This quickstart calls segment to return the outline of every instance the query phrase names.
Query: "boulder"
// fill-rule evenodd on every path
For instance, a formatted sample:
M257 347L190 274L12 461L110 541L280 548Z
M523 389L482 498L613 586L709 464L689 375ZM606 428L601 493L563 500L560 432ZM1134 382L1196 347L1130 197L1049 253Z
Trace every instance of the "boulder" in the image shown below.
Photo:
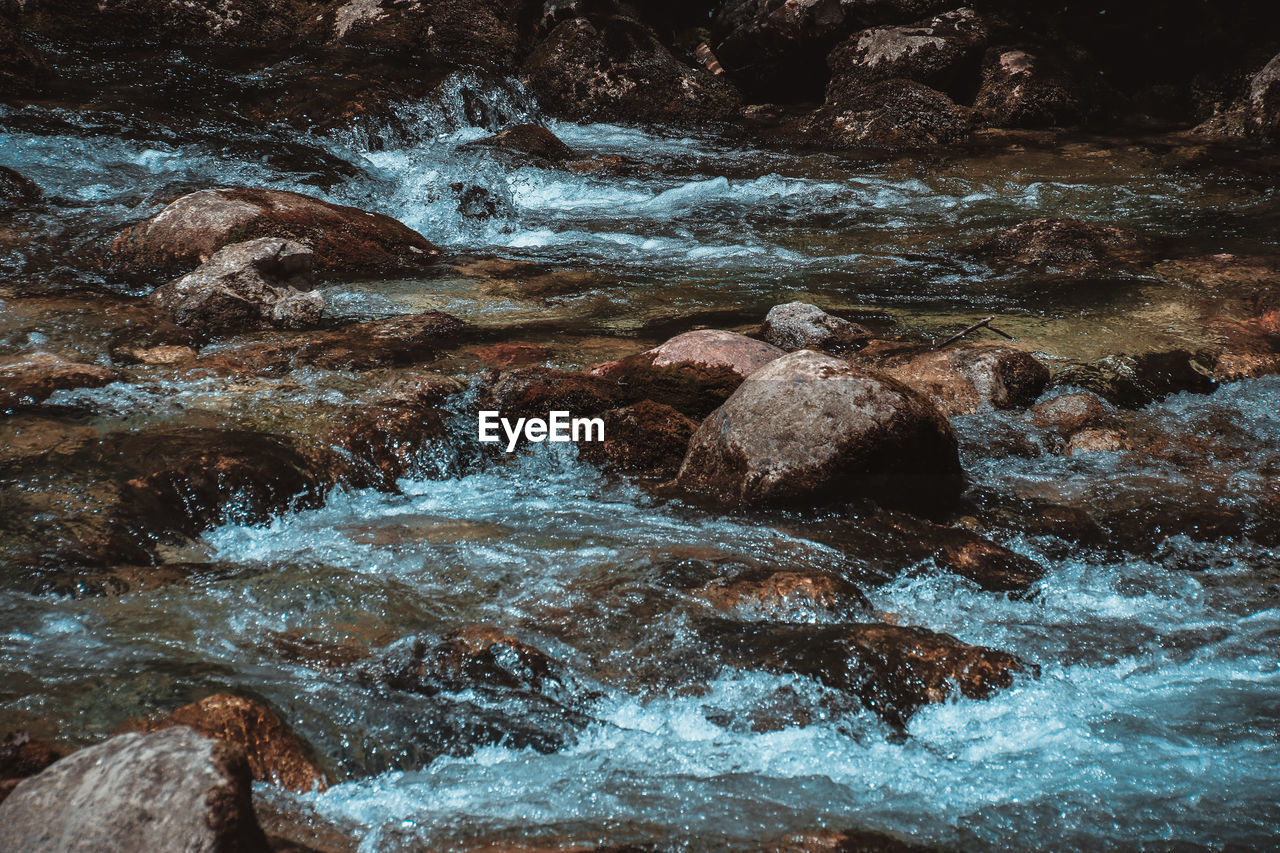
M524 81L544 109L552 115L577 120L581 119L692 123L730 119L741 108L738 93L726 79L702 68L686 65L674 58L649 27L630 17L616 14L593 18L574 18L558 23L534 49L523 67Z
M1087 363L1074 364L1057 372L1053 384L1063 387L1075 386L1093 392L1115 406L1136 410L1177 392L1210 393L1217 387L1214 378L1215 358L1212 352L1191 352L1184 350L1146 352L1138 355L1115 355Z
M942 505L956 498L964 485L955 439L944 417L925 397L886 375L804 349L777 359L750 376L697 430L674 484L691 496L724 505L802 505L869 498L885 503L924 507Z
M984 590L1022 595L1044 576L1044 568L1033 560L962 527L950 527L902 514L893 514L886 519L889 525L905 538L905 551L913 558L931 560L941 570L968 579Z
M1113 418L1104 401L1095 394L1088 392L1074 392L1061 394L1037 404L1031 410L1032 422L1035 426L1065 436L1087 427L1095 427L1110 424Z
M142 44L160 42L172 45L232 45L276 48L296 45L298 29L309 10L305 3L283 3L272 0L101 0L93 3L30 3L33 29L56 37Z
M38 201L42 197L43 193L39 186L15 170L0 165L0 212L10 207L15 208Z
M116 380L119 376L114 370L98 365L69 361L50 353L39 352L0 358L0 412L44 401L57 390L84 387L101 387Z
M1055 63L1019 49L992 49L985 58L981 84L974 105L975 117L985 125L1006 128L1066 127L1077 124L1086 117L1088 110L1082 96L1077 93L1078 86Z
M1276 54L1250 81L1248 92L1248 119L1250 130L1257 135L1266 138L1273 139L1280 135L1280 54Z
M950 144L962 140L970 131L969 111L953 102L944 94L914 81L891 79L837 92L805 123L804 130L813 140L835 148L867 148L894 151L926 148Z
M213 335L260 328L304 328L315 325L323 312L324 301L318 290L312 290L314 253L305 245L280 238L265 237L228 245L220 249L194 271L158 287L149 295L152 301L170 313L175 323L201 334Z
M801 302L790 302L772 307L767 314L761 329L761 339L785 351L804 349L834 351L856 348L865 344L873 333L859 325L831 315L814 305Z
M676 474L685 455L689 441L699 424L672 407L649 400L643 400L635 404L602 413L605 440L601 442L582 442L577 447L581 457L608 471L625 474L644 475L655 479L668 480Z
M988 35L985 21L973 9L961 8L942 14L913 26L892 26L869 28L856 33L833 50L827 60L832 72L827 98L836 102L847 101L853 92L875 82L896 78L913 80L957 97L969 96L975 86Z
M737 618L751 618L778 621L846 621L869 614L871 606L864 594L854 584L834 574L802 570L775 570L763 568L745 572L730 578L718 579L692 592L693 596L706 602L719 611L732 614Z
M508 128L496 135L465 144L463 148L491 149L506 155L510 159L542 166L558 166L577 159L577 153L546 128L536 124L521 124Z
M596 367L592 373L618 383L635 399L646 398L669 405L691 417L701 419L726 400L743 381L762 367L785 354L778 347L731 332L709 329L701 329L683 333L650 350Z
M996 264L1040 268L1069 275L1086 275L1117 266L1140 263L1148 258L1148 243L1138 232L1124 227L1103 225L1074 219L1043 217L1018 224L988 240L969 247L970 253L988 257Z
M398 479L421 467L422 455L429 444L447 436L446 413L439 408L449 396L461 389L460 384L441 376L422 374L403 378L381 396L367 404L354 408L329 432L327 441L343 453L351 469L343 478L361 487L370 486L391 490Z
M874 344L859 352L857 360L885 373L929 397L946 417L971 414L984 410L1023 408L1032 404L1041 394L1050 380L1050 371L1033 356L1025 351L1002 345L953 345L937 350Z
M74 753L20 784L0 806L0 823L5 829L0 848L17 853L134 853L141 850L180 850L192 853L267 853L268 845L252 809L250 768L242 751L226 743L210 739L182 726L150 734L124 734Z
M420 637L394 644L383 661L380 679L392 688L417 692L456 691L474 688L478 685L508 689L535 691L549 690L562 682L561 666L540 650L493 626L479 625L462 629L440 638Z
M188 272L211 258L223 246L261 237L283 238L309 245L314 255L314 269L322 276L347 276L370 275L419 269L433 262L440 251L414 230L389 217L287 191L250 188L208 189L182 196L146 221L128 228L113 242L112 251L124 270L137 274L175 275Z
M127 726L131 731L155 732L183 725L200 734L232 745L244 754L254 780L282 786L300 792L327 788L328 775L312 756L309 748L263 702L225 692L215 694L176 709L169 714L132 722Z

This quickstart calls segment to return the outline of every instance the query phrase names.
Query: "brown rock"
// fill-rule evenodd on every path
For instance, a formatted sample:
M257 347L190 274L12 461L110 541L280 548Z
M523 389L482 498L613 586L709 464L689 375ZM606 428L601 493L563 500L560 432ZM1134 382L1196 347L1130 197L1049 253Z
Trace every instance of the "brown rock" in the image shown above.
M127 725L127 731L155 732L177 726L185 726L201 734L233 745L244 752L253 779L301 792L326 789L329 776L312 757L308 748L266 705L255 700L229 693L218 693L176 709L167 715L134 721Z
M560 683L559 666L542 651L493 626L477 625L457 631L438 639L418 638L398 650L407 654L388 658L382 679L392 688L420 692L435 692L439 690L466 690L480 684L495 687L539 691L553 683Z
M537 344L520 342L512 342L470 347L461 351L460 355L468 355L476 357L492 368L512 368L539 365L549 360L551 356L550 350L546 347Z
M620 383L634 398L646 398L668 405L694 418L703 418L728 398L743 380L765 365L784 354L783 350L769 344L726 331L705 329L683 333L648 351L594 368L592 373Z
M985 58L982 82L974 106L975 115L988 126L1011 128L1036 128L1073 125L1081 121L1087 112L1085 103L1067 74L1050 61L1019 49L992 49Z
M1056 269L1066 274L1075 275L1091 273L1109 267L1143 261L1146 257L1145 242L1141 236L1130 229L1085 222L1073 219L1040 218L1022 223L972 248L973 252L990 256L996 263Z
M862 346L870 339L872 333L864 327L831 315L814 305L800 302L792 302L774 306L768 311L761 330L761 339L786 351L801 349L812 349L837 352Z
M432 407L409 403L381 402L359 409L333 429L328 440L345 455L350 468L342 477L356 485L391 489L397 480L412 472L419 462L420 455L429 442L445 437L447 432L443 413Z
M63 752L46 742L30 738L25 731L10 732L0 743L0 802L4 801L20 781L41 771L62 757Z
M697 428L697 423L673 408L650 400L643 400L638 403L602 413L605 440L601 442L584 442L577 445L581 457L607 470L619 473L642 475L666 481L678 472L690 439Z
M844 831L822 830L795 834L772 842L765 846L760 853L937 853L939 848L916 844L891 834L868 830L848 830Z
M810 351L801 351L779 358L752 375L697 429L675 483L690 495L729 505L811 504L869 497L888 504L929 505L945 504L959 493L963 482L955 438L943 417L929 400L888 376Z
M1064 453L1068 456L1084 453L1103 452L1111 452L1129 449L1129 443L1124 433L1116 429L1108 428L1086 428L1072 434L1068 441Z
M546 418L551 411L566 411L575 417L594 415L630 402L629 396L617 383L601 377L583 373L562 371L540 367L525 367L494 373L482 387L477 405L479 410L496 410L504 417L512 418L536 416Z
M873 344L858 354L857 361L870 365L929 397L946 417L970 414L986 409L1009 409L1027 407L1042 393L1050 378L1049 370L1032 355L1024 351L1001 345L956 345L937 350L901 349L892 344L878 345Z
M549 130L539 125L529 124L514 125L494 136L468 143L464 148L489 148L517 156L525 161L540 165L559 165L577 158L577 153L564 143Z
M870 604L858 588L842 578L830 574L808 571L775 571L764 569L745 573L731 579L717 580L693 592L694 597L704 600L718 610L733 613L739 618L749 617L786 621L811 621L815 616L837 621L849 621L851 617L864 616L870 611Z
M82 387L101 387L119 378L115 371L102 366L68 361L49 353L32 353L25 355L0 358L0 411L41 402L58 390Z
M876 82L895 78L912 80L945 92L960 94L972 89L971 78L976 79L987 38L987 26L973 9L959 8L911 26L884 26L861 30L839 45L827 58L833 76L828 86L828 101L846 101L852 91Z
M243 752L233 746L206 738L188 728L178 727L147 735L124 734L61 759L37 775L24 780L0 806L0 825L4 826L3 848L24 853L134 853L141 850L181 850L193 853L266 853L268 847L252 808L249 768Z
M126 229L116 240L111 249L124 269L135 273L171 275L188 272L208 260L223 246L261 237L283 238L311 246L316 273L337 276L366 275L419 269L432 263L440 251L415 231L387 216L326 202L293 192L252 188L206 189L180 197L147 221Z
M1096 395L1088 392L1062 394L1037 404L1031 410L1032 423L1039 428L1053 431L1061 435L1068 435L1083 428L1107 424L1112 420L1112 416L1103 400Z
M969 110L954 103L944 94L914 81L891 79L860 87L853 87L834 93L805 125L806 133L816 141L835 148L867 148L891 151L909 150L947 145L961 140L970 132Z

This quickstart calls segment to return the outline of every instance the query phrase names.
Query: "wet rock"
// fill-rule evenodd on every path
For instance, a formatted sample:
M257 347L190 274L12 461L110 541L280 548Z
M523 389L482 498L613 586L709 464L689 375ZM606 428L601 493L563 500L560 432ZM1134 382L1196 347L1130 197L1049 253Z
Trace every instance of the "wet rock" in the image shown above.
M1088 274L1110 267L1141 262L1146 259L1146 243L1138 233L1130 229L1085 222L1073 219L1041 218L1022 223L970 249L974 253L988 256L997 263L1057 270L1070 275Z
M945 94L913 81L892 78L863 87L855 86L832 93L826 102L805 125L806 134L813 140L835 148L865 148L898 151L947 145L961 140L969 133L970 121L968 109L955 104Z
M43 193L39 186L16 171L6 167L0 166L0 211L9 208L15 208L38 201L42 197Z
M1280 138L1280 55L1276 55L1247 80L1242 92L1227 104L1219 105L1212 116L1192 131L1195 136L1255 137L1270 141Z
M448 434L444 412L427 403L415 401L384 400L356 410L331 430L327 441L340 450L349 468L338 477L360 487L374 487L390 491L398 480L419 468L422 454L430 443L444 439Z
M777 359L752 375L697 429L675 484L689 495L727 505L812 504L869 497L883 503L922 506L945 504L957 496L963 483L955 438L941 413L924 397L888 376L810 351L800 351Z
M1030 410L1033 424L1042 429L1050 430L1062 435L1067 435L1084 428L1108 424L1114 419L1106 405L1097 395L1086 392L1061 394L1037 404Z
M232 745L243 752L254 780L282 786L300 792L327 788L328 775L311 755L311 751L263 702L225 692L215 694L176 709L167 715L130 722L128 730L149 733L184 725L200 734Z
M312 288L314 255L307 246L291 241L269 237L228 245L217 251L197 269L154 290L150 296L155 303L170 312L175 322L200 333L221 334L256 328L305 328L318 323L324 307L322 295Z
M1280 330L1276 327L1280 319L1280 314L1273 312L1243 323L1221 319L1213 323L1214 328L1221 335L1222 348L1217 354L1211 378L1219 383L1280 373Z
M1112 428L1085 428L1072 434L1068 440L1064 451L1065 455L1070 456L1086 453L1122 451L1129 449L1130 445L1124 433L1120 430Z
M126 362L153 366L162 365L176 365L196 360L197 352L193 347L182 345L160 345L151 347L125 347L115 351L113 355L119 360Z
M898 532L907 538L906 551L933 561L936 566L944 571L969 579L983 589L992 592L1025 593L1044 576L1044 569L1037 562L962 527L951 527L896 513L884 519Z
M470 347L461 351L460 355L474 356L488 366L501 369L539 365L551 359L551 353L548 348L537 344L521 342L510 342Z
M438 639L418 638L396 644L389 650L377 677L392 688L425 693L466 690L481 685L501 688L535 691L551 690L562 682L560 666L543 652L494 627L481 625L463 629Z
M534 49L523 68L524 80L543 108L553 115L574 119L674 122L699 122L725 120L735 116L741 104L736 90L724 77L678 62L645 24L624 15L614 14L591 18L574 18L558 23Z
M1216 386L1213 378L1214 358L1212 353L1204 352L1193 353L1183 350L1144 353L1136 356L1120 355L1107 357L1090 363L1073 365L1058 372L1054 377L1054 384L1060 386L1078 386L1094 393L1117 407L1136 409L1179 392L1210 393Z
M181 274L211 259L223 246L263 237L281 238L309 245L314 255L314 266L317 274L340 276L369 275L419 269L432 263L440 251L419 234L391 217L330 203L294 192L249 188L203 190L180 197L150 219L126 229L116 240L111 249L124 270L138 274Z
M604 442L581 442L577 448L581 457L606 470L619 473L642 475L667 481L678 472L689 442L698 424L672 407L648 400L643 400L635 404L605 412L600 416L604 422Z
M857 361L872 366L929 397L946 417L970 414L987 409L1013 409L1027 407L1038 398L1050 380L1050 371L1032 355L1024 351L1001 345L955 345L936 350L905 347L887 343L871 345L858 354Z
M725 623L706 630L734 664L768 671L801 675L857 697L863 705L894 727L902 728L916 711L928 704L943 702L955 694L974 699L988 698L994 691L1011 686L1015 673L1028 670L1027 665L1008 653L964 643L953 637L920 628L877 623L816 626L740 625Z
M774 306L767 314L761 329L761 336L763 340L783 350L811 349L837 352L862 346L870 339L872 333L862 326L831 315L814 305L800 302L792 302Z
M780 621L845 621L866 616L872 608L865 596L855 585L835 575L812 571L759 569L742 573L732 578L715 580L692 593L694 597L705 601L718 610L733 614L738 618L753 618Z
M40 772L63 756L63 752L48 742L32 739L25 731L8 733L0 743L0 804L4 801L21 780Z
M477 406L479 410L497 410L504 417L546 417L550 411L566 411L575 417L593 415L628 404L633 400L616 382L586 373L563 371L540 367L528 367L498 372L490 376L480 390Z
M958 97L971 93L977 78L981 58L988 36L986 23L973 9L961 8L942 14L913 26L891 26L870 28L856 33L833 50L827 60L833 76L828 86L828 100L846 101L854 91L873 83L896 78L912 80Z
M495 149L524 162L546 166L560 165L578 158L577 153L547 129L539 125L529 124L521 124L509 128L494 136L468 143L464 148L482 148Z
M976 118L989 126L1011 128L1067 127L1077 124L1087 116L1085 99L1077 92L1078 87L1063 70L1051 61L1020 49L992 49L985 58L981 85L974 104Z
M794 834L767 844L759 853L937 853L940 848L913 843L891 834L862 829L840 831L826 830Z
M249 853L269 849L252 809L249 768L243 752L228 744L203 737L187 727L178 727L148 735L124 734L63 758L39 774L21 782L0 807L0 823L6 827L4 843L7 849L29 853L80 851L133 853L139 850L234 851Z
M270 0L197 0L191 3L180 0L104 0L104 2L84 5L73 3L56 4L50 3L30 4L35 26L43 33L60 37L132 44L155 42L184 45L208 44L266 47L283 47L296 44L298 29L308 11L306 4L277 3Z
M0 359L0 412L41 402L60 389L101 387L116 380L119 375L113 370L97 365L68 361L50 353L39 352Z
M783 350L769 344L726 331L703 329L681 334L648 351L594 368L592 373L621 384L635 398L646 398L668 405L696 419L701 419L726 400L744 380L765 365L784 354Z

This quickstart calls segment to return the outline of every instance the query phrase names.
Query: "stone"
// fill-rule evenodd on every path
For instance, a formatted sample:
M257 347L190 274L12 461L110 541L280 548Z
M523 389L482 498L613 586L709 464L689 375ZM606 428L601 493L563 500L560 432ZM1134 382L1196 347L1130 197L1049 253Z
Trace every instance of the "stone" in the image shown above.
M969 109L956 104L944 94L914 81L891 79L832 93L826 102L804 125L805 132L812 140L837 149L859 148L903 151L949 145L965 138L970 130Z
M577 447L581 457L607 471L624 474L643 475L656 480L668 480L677 473L685 455L689 441L697 428L697 423L672 407L649 400L643 400L635 404L601 413L605 438L604 442L582 442Z
M1071 456L1084 453L1112 452L1130 449L1129 443L1123 431L1110 428L1086 428L1076 432L1070 436L1065 448L1064 455Z
M556 166L578 159L578 154L546 128L536 124L521 124L510 127L494 136L468 143L462 148L491 149L503 153L516 160L544 166Z
M149 298L170 313L177 324L203 334L215 335L260 328L304 328L316 325L323 311L324 301L318 290L312 290L314 254L306 245L279 238L266 237L223 246L195 270L156 288Z
M887 505L943 506L956 498L964 485L956 441L944 417L924 396L882 373L854 366L828 355L803 350L779 358L754 373L697 429L674 485L692 497L728 506L807 505L871 498Z
M1206 351L1169 350L1148 352L1135 355L1113 355L1087 363L1073 364L1057 372L1052 382L1059 387L1078 387L1094 393L1113 405L1127 409L1138 409L1176 393L1185 392L1207 394L1217 387L1214 379L1215 355Z
M1066 74L1052 62L1020 49L993 49L987 53L980 87L974 105L975 117L988 126L1010 128L1068 127L1078 123L1086 117L1086 106L1075 85Z
M20 781L41 771L63 756L63 752L51 744L41 740L33 739L24 731L8 733L0 743L0 804L4 801Z
M15 208L36 202L43 196L43 192L38 185L15 170L0 165L0 210L11 207Z
M497 411L507 418L532 417L546 418L551 411L568 411L571 417L593 415L628 404L633 400L616 382L586 373L563 371L541 367L526 367L491 373L481 388L476 409Z
M869 340L872 334L869 330L859 325L831 315L814 305L801 302L790 302L772 307L767 314L761 329L761 339L786 351L801 349L812 349L836 352L861 346Z
M134 853L141 850L178 850L200 853L267 853L267 843L252 809L249 766L242 751L223 742L212 740L182 726L150 734L123 734L70 755L20 783L0 807L0 824L6 828L0 846L6 851L29 853Z
M294 192L252 188L207 189L179 197L150 219L126 229L112 244L112 252L124 271L139 275L176 275L190 271L206 261L224 246L261 237L277 237L308 245L314 253L314 268L320 276L359 276L418 270L433 263L440 251L418 233L390 217L324 201Z
M1049 430L1061 435L1068 435L1084 428L1108 424L1113 418L1104 401L1095 394L1086 392L1065 393L1036 404L1031 410L1032 423L1039 428Z
M98 365L69 361L51 353L38 352L23 355L0 358L0 411L41 403L59 389L94 388L103 386L119 379L115 370Z
M959 344L936 350L873 345L858 354L857 361L872 366L929 397L946 417L972 414L983 410L1025 408L1038 398L1050 380L1050 371L1030 353L1008 346L979 344L975 345Z
M634 398L646 398L671 406L691 417L701 419L726 400L742 381L764 366L785 354L778 347L731 332L709 329L701 329L683 333L645 352L593 368L592 373L621 384Z
M1139 263L1147 259L1147 246L1143 237L1131 229L1071 219L1043 217L1021 223L969 249L973 253L987 256L997 263L1056 270L1069 275L1085 275L1116 266Z
M959 8L911 26L882 26L859 31L835 48L827 58L833 76L828 86L828 100L842 101L848 98L849 92L873 83L896 78L912 80L958 97L973 90L972 80L976 80L988 35L985 21L971 8Z
M773 570L765 568L746 572L731 578L716 580L691 593L694 597L705 601L717 610L743 618L764 619L778 621L850 621L852 617L863 617L870 612L871 606L864 594L852 583L833 574L804 570Z
M244 752L253 780L281 786L299 792L326 789L329 776L311 754L311 750L263 702L226 692L214 694L178 708L166 715L135 721L128 725L129 731L154 732L178 726L185 726L203 735L232 745Z

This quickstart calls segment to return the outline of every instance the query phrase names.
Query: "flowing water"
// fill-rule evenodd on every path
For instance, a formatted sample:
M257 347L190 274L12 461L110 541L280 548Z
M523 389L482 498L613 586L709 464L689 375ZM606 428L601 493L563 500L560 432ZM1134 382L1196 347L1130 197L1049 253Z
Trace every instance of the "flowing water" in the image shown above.
M718 515L655 496L579 462L573 450L544 446L507 460L457 458L433 448L396 493L339 489L322 504L254 525L227 520L189 548L209 569L180 582L102 598L0 589L0 708L15 719L57 719L63 738L91 740L128 718L227 687L262 695L332 762L340 783L312 795L258 792L340 826L369 851L461 846L480 838L604 839L696 849L743 848L792 831L870 826L965 849L1266 849L1276 844L1280 794L1280 606L1274 517L1280 508L1280 380L1263 377L1169 398L1133 415L1132 431L1213 453L1054 455L1023 413L982 413L956 420L970 482L966 523L1048 568L1028 598L997 595L840 530L861 522L839 514ZM1208 340L1205 317L1230 310L1240 299L1147 267L1071 283L995 269L958 251L998 229L1043 214L1136 226L1191 255L1280 251L1275 183L1241 168L1182 168L1161 145L1096 140L984 150L940 160L864 161L770 149L729 136L550 122L551 130L586 156L625 154L634 166L581 174L517 165L465 144L537 114L516 85L462 78L386 125L299 136L217 115L199 123L52 106L0 111L0 160L41 184L47 198L9 226L38 240L5 244L0 300L15 300L21 286L132 288L93 262L106 239L178 193L214 184L287 188L394 215L448 250L470 256L424 278L333 284L325 292L338 317L365 318L440 308L481 326L543 336L555 366L578 367L700 324L746 329L777 301L812 300L888 332L929 337L990 313L1050 363ZM763 567L819 569L856 580L877 612L1018 655L1040 667L988 701L960 699L920 710L902 733L813 681L727 666L699 633L700 604L672 576ZM54 395L99 430L188 421L296 427L308 409L359 397L355 377L313 369L233 388L224 381L165 376ZM565 671L551 695L477 688L429 695L385 689L332 649L368 650L476 624L500 626L549 653ZM0 352L50 349L81 358L104 358L91 318L3 313ZM1098 510L1112 536L1100 545L1057 534L1008 509L1040 499ZM1227 514L1238 523L1212 532L1152 516L1154 508ZM537 263L533 284L482 274L488 254ZM833 617L798 605L775 618L808 623Z

